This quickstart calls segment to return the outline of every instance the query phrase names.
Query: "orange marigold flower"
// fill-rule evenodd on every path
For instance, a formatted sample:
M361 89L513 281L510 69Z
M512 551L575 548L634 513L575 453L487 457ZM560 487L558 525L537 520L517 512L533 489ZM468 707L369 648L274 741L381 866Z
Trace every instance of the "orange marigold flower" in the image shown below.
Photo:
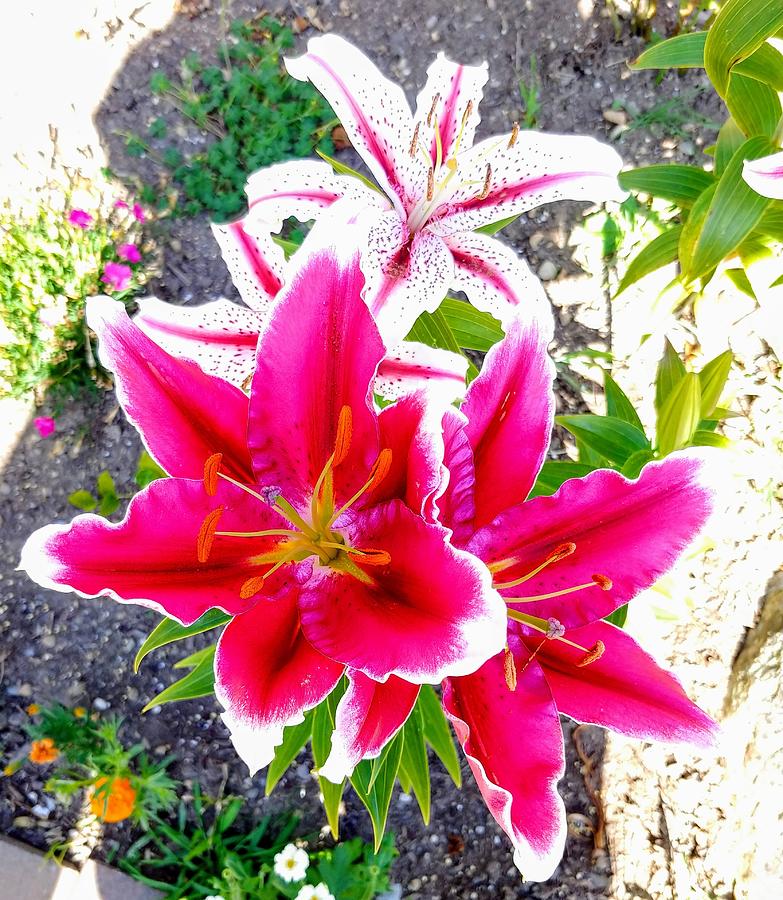
M29 754L29 759L33 762L39 764L45 764L54 761L59 755L59 751L51 738L44 738L39 740L34 740Z
M78 706L73 709L73 713L75 717L80 718L85 718L87 714L87 709L81 706Z
M131 785L129 779L122 777L117 777L110 780L105 777L100 777L95 783L91 791L90 808L92 813L105 822L117 822L127 819L131 814L134 808L136 796L136 791ZM99 789L110 781L108 789L103 792Z
M33 716L39 713L41 708L39 704L35 703L30 703L26 708L26 713L31 716Z

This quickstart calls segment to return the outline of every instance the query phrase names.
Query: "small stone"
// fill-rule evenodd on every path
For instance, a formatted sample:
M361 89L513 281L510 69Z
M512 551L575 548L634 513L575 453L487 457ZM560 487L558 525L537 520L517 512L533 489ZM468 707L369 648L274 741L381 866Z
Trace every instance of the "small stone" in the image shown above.
M39 803L32 807L31 811L33 815L40 819L48 819L51 811L45 804Z
M550 260L544 260L539 267L537 271L538 277L543 281L549 281L555 279L558 273L558 267Z
M417 891L421 889L422 885L422 881L419 877L415 877L408 883L408 887L410 891Z
M93 701L93 708L101 712L107 711L111 706L110 702L100 697L96 697Z
M50 649L55 647L56 641L54 635L48 634L41 637L41 643L44 647Z
M628 115L624 110L618 109L608 109L603 111L602 115L604 120L614 125L623 126L627 125L629 120Z

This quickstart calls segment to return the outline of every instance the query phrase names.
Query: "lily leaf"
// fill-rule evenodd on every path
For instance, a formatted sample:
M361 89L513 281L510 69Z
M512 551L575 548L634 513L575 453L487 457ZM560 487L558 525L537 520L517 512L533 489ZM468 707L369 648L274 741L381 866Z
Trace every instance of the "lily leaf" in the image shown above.
M564 482L573 478L583 477L594 470L595 466L581 462L548 460L543 465L528 499L540 496L547 496L556 492Z
M659 453L663 456L688 445L695 432L700 420L701 394L699 375L687 372L671 391L658 412L656 436Z
M461 348L485 352L502 339L504 334L499 322L489 314L478 309L469 303L452 298L446 298L439 308L454 337L456 344Z
M716 407L726 384L733 360L733 355L731 351L727 350L707 363L699 374L701 394L700 419L710 418Z
M638 415L631 402L608 371L604 371L604 390L607 406L607 414L623 420L636 427L639 431L644 432L644 428Z
M559 416L555 417L555 421L588 446L611 462L622 466L631 455L640 450L649 449L650 444L644 432L620 418L587 414Z
M703 192L716 182L713 175L696 166L673 164L656 164L622 172L618 177L621 186L626 190L639 191L666 200L684 208L690 208Z
M392 793L402 756L404 740L404 731L400 731L387 746L388 750L372 763L364 760L358 764L350 780L357 795L369 812L373 826L375 852L379 850L383 837Z
M196 635L223 625L230 621L232 617L218 609L207 610L195 623L185 627L175 620L164 617L148 636L138 651L134 660L134 672L137 672L142 661L150 652L160 647L191 636Z
M157 705L212 695L214 691L214 682L215 678L213 661L215 650L215 644L204 651L200 651L193 667L188 674L165 689L148 702L141 712L145 712ZM185 665L186 661L182 659L178 665ZM187 660L193 660L194 654Z
M304 721L298 724L289 726L284 729L282 743L276 748L274 757L267 770L266 775L265 795L269 796L278 782L311 736L313 725L313 711L309 710L305 715Z
M316 769L324 764L329 754L331 745L331 736L334 726L334 720L328 700L318 705L314 711L312 723L312 749L313 757ZM323 800L324 807L333 837L337 840L339 836L339 807L345 785L345 781L337 785L319 775L318 778Z
M461 787L461 773L459 761L449 726L439 700L431 685L423 685L420 691L417 705L421 711L424 735L426 741L441 761L457 787Z
M699 68L704 66L704 49L707 36L707 32L694 32L675 36L655 44L644 51L629 67L634 70L681 68Z
M735 70L731 75L726 102L732 117L747 137L762 136L772 137L781 115L781 104L776 91L767 84L739 73Z
M337 174L342 174L357 178L365 184L369 188L376 192L380 192L379 187L361 173L328 155L316 148L315 152L326 162L329 163Z
M403 776L406 782L415 793L425 826L430 822L431 790L429 764L425 740L421 710L417 704L404 725L404 737L399 776Z
M686 369L679 355L667 337L664 342L664 353L658 364L655 385L656 389L655 398L655 409L659 410L673 389L686 374Z
M485 234L490 236L495 234L519 218L519 214L517 214L512 216L493 222L475 229L477 233Z
M619 284L615 297L645 276L677 259L679 243L683 225L676 225L655 238L640 251L629 264Z

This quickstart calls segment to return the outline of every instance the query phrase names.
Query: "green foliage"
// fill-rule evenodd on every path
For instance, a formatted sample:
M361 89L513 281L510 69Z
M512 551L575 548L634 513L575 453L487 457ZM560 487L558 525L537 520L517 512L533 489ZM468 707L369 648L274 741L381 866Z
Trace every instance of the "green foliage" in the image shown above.
M538 118L542 107L540 94L541 90L541 82L538 73L538 67L536 55L531 53L529 64L530 72L528 79L522 78L518 81L518 86L523 108L523 116L520 124L523 129L534 129L538 124Z
M70 494L68 498L69 503L79 509L86 512L95 511L100 515L108 517L116 511L120 504L120 499L117 494L114 481L109 471L105 470L97 477L96 484L97 498L87 490L81 489Z
M389 888L388 872L396 852L392 836L388 834L377 851L357 838L330 848L310 851L305 881L287 883L274 873L274 856L293 840L301 847L305 842L293 837L299 820L291 815L277 819L267 816L246 833L233 827L245 801L240 797L228 797L212 800L203 796L196 784L191 805L180 802L175 828L158 817L152 820L148 831L132 845L120 863L121 868L143 884L164 892L166 900L194 900L212 895L239 900L275 900L286 897L294 898L305 884L325 884L337 900L369 900Z
M148 154L168 171L179 191L175 212L193 216L205 210L216 221L226 221L238 216L245 207L244 185L250 172L283 160L311 155L316 148L328 153L334 152L329 132L336 121L330 108L312 86L289 77L282 67L282 55L293 46L293 32L274 18L268 17L232 24L230 37L218 50L223 65L207 65L195 53L185 57L180 66L180 77L176 82L157 71L150 80L151 91L169 101L172 109L152 123L145 138L129 135L126 150L133 155ZM182 152L165 141L177 127L172 112L211 138L205 149ZM167 206L168 200L163 196L158 200Z
M88 211L93 218L87 228L69 224L70 197L64 194L61 208L43 205L30 214L21 214L7 205L0 209L0 330L0 396L21 396L50 389L65 395L73 395L92 385L102 372L97 365L93 340L83 318L86 297L109 292L117 299L129 302L145 283L144 263L128 264L132 272L130 285L124 291L111 291L101 280L106 263L118 262L117 247L125 243L141 244L140 224L126 211L111 207L109 213L93 206Z

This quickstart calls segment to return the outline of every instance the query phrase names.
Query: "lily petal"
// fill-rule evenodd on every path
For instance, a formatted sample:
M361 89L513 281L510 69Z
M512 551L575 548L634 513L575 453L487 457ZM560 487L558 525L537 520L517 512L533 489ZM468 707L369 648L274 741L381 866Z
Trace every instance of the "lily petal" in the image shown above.
M234 284L247 306L265 316L269 315L271 302L282 286L282 275L285 265L285 257L282 249L271 238L268 231L250 235L246 227L246 217L224 225L212 224L211 228Z
M618 186L617 177L623 162L614 149L591 138L579 136L548 134L526 130L520 132L512 148L506 136L491 137L477 144L460 159L459 174L463 186L456 190L438 222L438 233L443 234L470 231L498 220L525 212L542 204L564 199L598 202L624 199L626 195ZM485 181L488 165L490 169L490 185L486 196L481 188Z
M438 512L437 520L453 532L452 540L456 546L464 546L474 532L475 502L475 469L472 449L465 428L467 421L463 413L451 408L445 412L442 423L444 446L444 465L449 475L442 493L436 497Z
M526 262L518 257L512 250L493 238L478 233L464 232L444 237L445 242L453 255L455 272L452 289L464 291L473 305L499 319L504 326L522 311L541 310L540 315L549 314L549 303L540 281L532 272Z
M337 707L329 757L319 771L321 776L336 784L349 777L360 760L376 758L384 747L396 734L406 721L416 702L421 687L391 675L385 683L376 682L360 672L351 670L348 674L348 687Z
M489 572L475 557L450 546L445 529L426 523L396 500L359 513L339 528L348 535L349 546L382 550L391 555L390 564L365 568L371 584L325 567L314 567L313 575L303 587L299 598L302 627L306 636L321 652L381 682L393 674L415 683L436 683L447 675L472 672L505 644L506 612L498 596L491 590Z
M281 519L272 510L232 486L220 483L216 497L207 496L201 481L175 478L159 479L133 497L123 520L116 524L94 514L79 515L68 525L49 525L34 532L23 547L20 565L37 584L61 592L74 591L85 597L106 596L123 603L149 607L187 625L212 608L219 608L234 616L247 610L253 601L240 599L240 587L253 572L253 556L259 553L259 541L216 539L207 562L199 562L197 548L202 523L210 512L222 505L221 529L236 531L252 531L280 526Z
M217 451L223 453L223 465L226 472L244 483L252 482L252 471L245 439L248 413L248 398L232 384L204 373L195 363L169 355L128 318L124 304L105 297L94 297L87 300L87 322L98 335L101 362L115 375L117 396L129 420L138 430L150 453L170 475L195 478L202 477L205 460Z
M362 255L362 269L367 279L365 298L387 346L392 346L403 340L422 311L433 312L440 304L453 280L454 266L450 251L440 237L426 230L411 235L405 222L394 210L380 215L368 231L366 251Z
M569 542L577 546L573 553L552 563L519 586L501 590L504 597L535 596L590 583L595 573L609 580L608 591L595 583L577 592L526 603L513 607L524 613L544 618L554 617L568 628L583 626L604 617L648 587L669 569L707 521L713 505L714 489L708 478L707 453L689 451L672 454L663 461L646 465L638 479L632 482L615 471L597 470L583 478L569 480L552 496L535 498L506 511L478 531L467 547L488 563L511 558L517 561L495 577L498 582L516 580L541 565L555 549Z
M215 657L215 694L224 708L223 719L230 731L237 751L249 767L251 775L272 761L275 747L282 743L284 726L302 721L304 712L320 703L333 689L342 675L344 667L325 657L312 647L301 632L295 591L288 590L273 600L261 600L249 611L233 618L220 636Z
M529 655L523 645L511 635L510 648L519 674L515 692L509 689L505 681L503 653L494 657L475 673L466 677L449 679L443 685L444 708L455 729L479 788L490 812L512 841L515 849L514 861L525 879L539 881L548 879L559 863L564 848L566 833L565 808L556 788L565 768L562 732L556 708L540 666L534 660L523 670Z
M635 738L673 743L685 742L703 746L713 746L718 729L716 723L691 701L674 675L661 668L628 634L606 622L596 622L588 626L568 631L567 638L587 647L594 647L599 640L605 647L603 656L588 665L578 668L574 664L574 649L559 641L547 640L537 655L559 711L578 721L593 723ZM525 638L531 650L540 644L540 636Z
M427 82L417 98L416 122L420 125L420 138L434 166L454 155L457 149L465 150L472 146L476 129L481 120L478 109L488 77L488 68L486 62L479 66L468 66L454 63L441 52L427 70Z
M308 52L302 56L285 60L288 71L294 78L312 83L327 100L344 127L352 144L394 204L402 211L404 207L403 198L414 195L416 185L426 178L426 169L421 157L409 154L414 128L410 108L401 87L383 76L374 64L357 48L339 36L328 34L311 39L308 43Z
M365 186L356 177L338 175L329 163L312 160L296 160L277 164L261 169L250 176L246 184L249 212L245 219L245 228L260 239L272 232L280 232L286 218L293 217L303 222L317 218L321 212L345 196L372 205L384 204L381 195Z
M353 495L366 480L378 452L377 419L371 405L371 384L385 350L375 325L361 298L364 281L355 251L345 244L294 257L300 264L281 293L273 315L259 343L257 361L251 391L249 437L248 441L258 482L279 487L288 501L298 505L308 503L319 474L334 451L342 407L349 406L352 416L352 438L344 459L335 472L335 489L339 500Z
M223 379L241 388L253 371L257 343L263 320L256 312L224 299L197 306L179 306L148 297L137 300L139 310L132 320L145 334L172 356L193 360L207 373Z
M757 193L763 196L774 199L783 199L783 151L762 158L744 161L743 166L742 176L746 183Z
M439 348L433 348L419 342L403 341L392 348L380 364L373 389L387 400L396 400L414 391L423 389L430 393L447 398L449 402L464 397L468 361L463 355Z
M471 384L461 411L468 417L466 432L472 446L475 471L475 522L477 527L488 523L501 512L525 500L535 482L549 446L554 414L554 395L552 386L555 370L547 349L553 330L551 313L518 318L509 322L505 338L490 349L479 376Z

